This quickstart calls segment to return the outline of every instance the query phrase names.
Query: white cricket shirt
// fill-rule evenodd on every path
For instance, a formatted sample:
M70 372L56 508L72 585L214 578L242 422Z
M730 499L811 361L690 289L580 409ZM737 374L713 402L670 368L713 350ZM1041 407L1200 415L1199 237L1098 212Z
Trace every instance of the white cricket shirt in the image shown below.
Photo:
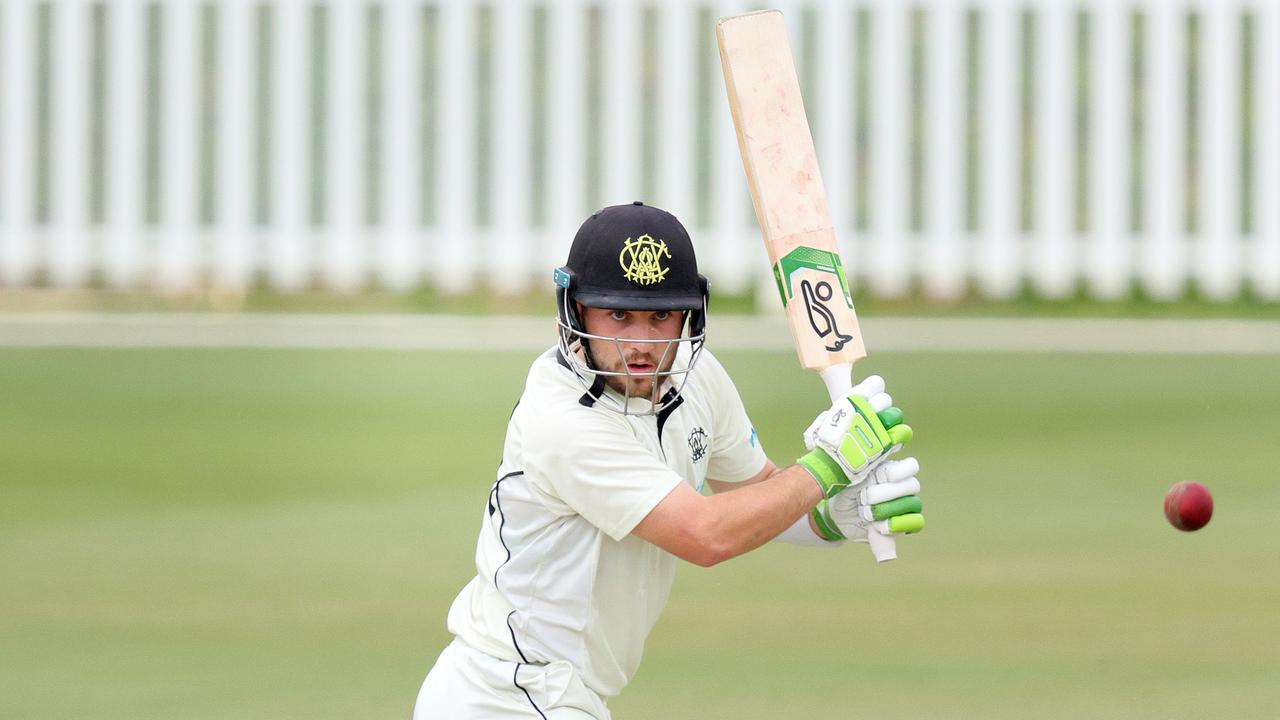
M477 575L462 590L449 610L448 629L473 648L512 662L544 663L562 660L572 663L590 689L606 697L618 694L638 669L646 637L667 602L678 558L629 533L681 481L700 491L707 478L734 483L754 477L767 460L734 385L716 358L704 349L682 390L679 403L658 415L626 416L591 402L574 373L560 362L554 347L533 362L522 397L509 422L502 461L483 514L476 555ZM649 407L646 400L631 400L638 407ZM676 362L686 362L687 350Z

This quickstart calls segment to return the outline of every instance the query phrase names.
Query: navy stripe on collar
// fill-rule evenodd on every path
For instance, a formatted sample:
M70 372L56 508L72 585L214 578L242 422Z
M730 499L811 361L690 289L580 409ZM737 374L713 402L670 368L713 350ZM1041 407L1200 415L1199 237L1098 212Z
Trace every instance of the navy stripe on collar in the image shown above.
M590 388L579 399L579 403L585 407L592 407L603 393L605 388L605 381L603 376L597 374ZM577 371L571 365L561 350L557 350L556 355L558 363L576 375Z

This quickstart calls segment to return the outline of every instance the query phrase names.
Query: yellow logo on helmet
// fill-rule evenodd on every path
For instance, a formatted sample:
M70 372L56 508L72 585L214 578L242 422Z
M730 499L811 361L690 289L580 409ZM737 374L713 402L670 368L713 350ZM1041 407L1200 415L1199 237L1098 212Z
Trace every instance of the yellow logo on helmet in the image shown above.
M662 259L672 257L664 241L653 239L649 234L643 234L633 241L630 237L625 242L619 260L627 280L644 285L651 285L662 281L670 270L662 266Z

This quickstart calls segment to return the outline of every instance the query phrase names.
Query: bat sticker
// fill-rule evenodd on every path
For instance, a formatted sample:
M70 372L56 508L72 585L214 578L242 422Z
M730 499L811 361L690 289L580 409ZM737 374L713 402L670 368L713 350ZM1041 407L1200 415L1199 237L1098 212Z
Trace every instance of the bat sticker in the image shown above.
M837 325L835 315L825 303L831 300L834 294L831 284L823 280L815 286L807 279L801 281L801 294L804 300L807 315L810 325L818 336L825 339L830 335L835 335L833 339L827 341L826 349L831 352L839 352L853 337L840 331Z

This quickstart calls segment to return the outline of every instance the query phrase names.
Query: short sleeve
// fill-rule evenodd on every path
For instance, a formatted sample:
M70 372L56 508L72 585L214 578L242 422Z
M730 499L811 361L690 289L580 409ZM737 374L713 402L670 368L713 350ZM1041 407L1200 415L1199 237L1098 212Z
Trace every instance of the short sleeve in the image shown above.
M708 361L705 368L700 365L698 369L706 371L706 382L713 406L716 420L716 427L707 472L708 478L725 482L740 482L750 479L759 473L766 463L767 458L753 425L748 416L738 391L724 369L716 359L708 354L702 361Z
M532 428L524 454L525 475L538 487L616 540L622 540L678 484L684 482L677 474L644 449L631 431L622 421L585 408L555 423L545 423L542 427Z

